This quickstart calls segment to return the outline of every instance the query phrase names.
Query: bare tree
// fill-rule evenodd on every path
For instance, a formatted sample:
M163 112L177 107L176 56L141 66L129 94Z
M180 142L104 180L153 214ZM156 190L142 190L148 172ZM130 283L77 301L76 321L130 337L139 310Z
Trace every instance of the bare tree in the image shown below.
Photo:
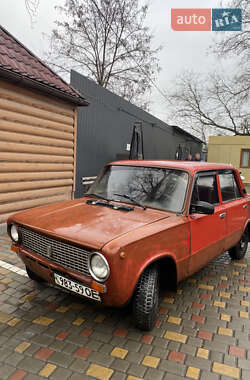
M226 58L230 55L236 55L240 57L243 62L249 62L250 56L250 4L249 0L231 0L228 4L228 8L242 8L242 31L234 33L225 32L220 40L221 32L217 32L217 37L216 44L212 47L215 52L221 57Z
M40 0L25 0L25 5L28 12L31 20L31 24L33 24L36 16Z
M100 85L111 90L130 101L138 104L139 100L149 90L159 70L159 62L157 55L160 48L152 49L151 45L153 36L144 24L148 9L148 5L139 6L139 0L65 0L64 6L57 7L60 16L51 37L51 48L48 54L48 60L58 72L69 72L73 68L94 80Z
M184 126L203 138L212 133L240 135L250 135L250 115L249 111L250 85L250 69L249 65L250 53L250 4L249 0L230 0L227 6L229 8L241 8L243 15L243 27L241 32L223 33L221 39L221 32L218 32L217 37L211 49L221 58L226 59L233 57L236 63L233 72L234 74L229 78L224 75L211 73L206 76L192 73L185 73L177 80L175 89L169 94L169 100L173 109L173 116Z
M210 74L207 76L196 74L192 72L184 72L176 82L173 91L169 93L168 99L172 107L175 120L187 129L191 129L193 132L204 140L212 131L223 134L246 135L250 135L250 116L248 104L249 96L249 91L248 86L244 87L236 78L232 80L217 74Z
M215 44L211 48L220 58L227 59L232 57L238 60L237 73L235 76L235 83L242 83L242 90L244 93L247 84L249 92L250 90L250 68L249 64L250 58L250 0L230 0L228 4L228 8L242 8L242 31L238 32L230 33L226 32L222 34L222 39L221 36L222 32L218 32L215 40ZM239 86L237 86L237 90L240 91Z

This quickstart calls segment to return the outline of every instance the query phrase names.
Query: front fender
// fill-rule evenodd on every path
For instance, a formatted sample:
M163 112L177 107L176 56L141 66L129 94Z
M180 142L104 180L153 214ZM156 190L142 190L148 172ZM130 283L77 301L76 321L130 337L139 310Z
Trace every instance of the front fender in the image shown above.
M173 253L167 252L163 252L157 253L153 252L146 257L138 255L137 260L131 259L135 255L132 255L122 251L109 261L111 271L111 275L106 284L107 288L107 292L104 296L103 300L106 305L118 306L122 306L126 304L130 299L133 295L137 284L141 275L147 267L163 259L170 258L176 263L176 259ZM125 258L121 259L120 257L120 253L125 253Z
M177 282L188 275L188 267L187 263L189 259L190 249L190 234L188 217L174 216L143 227L140 231L136 230L125 235L107 244L102 250L109 263L111 272L110 276L107 282L107 293L105 296L105 303L115 306L120 306L126 303L132 296L137 283L143 271L150 265L162 259L170 258L175 262L177 274Z

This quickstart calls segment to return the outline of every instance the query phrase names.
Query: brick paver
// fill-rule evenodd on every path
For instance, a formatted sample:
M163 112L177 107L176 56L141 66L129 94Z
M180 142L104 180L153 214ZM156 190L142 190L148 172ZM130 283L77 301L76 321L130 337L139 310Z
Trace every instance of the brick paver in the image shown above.
M163 292L157 322L153 330L146 333L138 330L133 326L130 308L121 309L105 308L45 284L37 284L26 276L24 266L16 255L10 249L10 242L7 236L0 236L0 380L37 380L41 379L62 380L81 380L94 378L104 380L136 380L140 379L167 380L195 379L200 380L226 380L233 379L250 380L250 323L249 316L250 294L250 247L244 260L233 262L226 253L186 280L180 283L176 292Z

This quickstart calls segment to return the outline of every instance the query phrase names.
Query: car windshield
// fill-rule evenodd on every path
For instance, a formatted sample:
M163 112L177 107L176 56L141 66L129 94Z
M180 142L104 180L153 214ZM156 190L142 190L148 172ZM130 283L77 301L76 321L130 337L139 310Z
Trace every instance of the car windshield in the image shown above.
M155 208L175 212L180 212L183 208L188 181L188 174L184 171L165 168L113 165L115 166L107 166L91 187L87 193L112 200L134 204L136 203L142 206Z

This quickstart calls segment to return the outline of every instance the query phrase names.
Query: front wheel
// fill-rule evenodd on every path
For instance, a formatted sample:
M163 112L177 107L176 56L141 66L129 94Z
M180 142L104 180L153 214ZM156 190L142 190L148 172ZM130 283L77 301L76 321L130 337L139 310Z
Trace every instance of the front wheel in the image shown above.
M133 305L133 312L135 320L135 324L139 329L149 331L154 327L156 320L158 312L159 302L159 271L157 265L152 265L145 270L142 274L137 285L134 298Z
M249 238L247 229L246 229L243 234L240 241L233 247L229 250L229 254L230 256L233 260L236 259L238 260L244 258L245 255L247 250Z

